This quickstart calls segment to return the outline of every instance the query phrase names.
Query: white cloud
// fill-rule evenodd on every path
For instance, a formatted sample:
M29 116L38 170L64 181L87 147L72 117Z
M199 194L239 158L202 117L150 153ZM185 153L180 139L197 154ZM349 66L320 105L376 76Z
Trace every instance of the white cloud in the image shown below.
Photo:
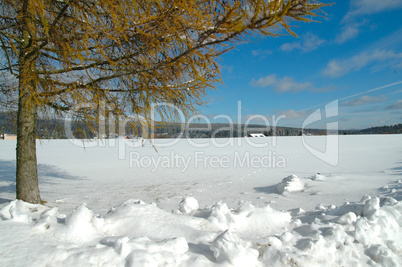
M374 62L381 62L388 61L393 65L395 61L402 58L402 53L397 53L393 51L389 50L375 50L371 52L363 52L357 55L350 58L341 60L339 59L333 59L329 61L326 68L324 69L323 74L330 77L339 77L343 76L352 71L357 71L370 64Z
M265 77L263 77L257 80L253 79L250 83L251 86L256 87L265 87L272 86L274 90L278 93L289 92L296 92L303 91L307 90L313 92L326 92L334 90L336 88L333 86L328 86L320 88L316 88L311 82L298 82L294 80L294 78L287 76L278 79L274 73Z
M381 12L389 10L393 10L397 9L402 8L402 1L400 0L351 0L350 7L350 9L343 19L343 22L345 22L352 19L352 18L364 15L372 14Z
M339 44L345 43L347 41L356 37L360 32L362 26L368 23L368 20L365 20L362 22L349 23L341 28L341 33L336 36L335 42Z
M265 56L270 55L274 52L270 50L264 50L258 49L260 50L252 50L252 52L251 52L253 56Z
M397 110L402 109L402 100L398 100L397 102L385 108L388 110Z
M369 113L377 111L381 110L380 109L377 105L376 107L373 107L362 109L357 110L354 112L359 113Z
M304 52L308 52L316 49L326 41L322 39L315 35L311 33L307 33L306 35L302 36L300 42L288 43L283 44L280 48L284 51L289 52L295 49L299 49L303 51Z
M344 17L341 22L344 26L342 28L341 33L336 36L335 42L339 44L345 43L347 41L356 37L361 31L361 27L369 22L368 18L361 21L361 17L390 10L396 10L402 7L402 0L351 0L350 4L350 8L348 12Z
M232 73L234 68L234 66L231 66L224 65L220 66L220 69L226 71L228 72L226 73Z
M301 49L302 47L301 43L297 42L293 42L295 43L286 43L281 46L281 50L284 51L289 52L295 49Z
M297 110L291 109L289 110L280 110L275 113L268 116L264 115L254 114L249 114L243 117L243 120L246 121L248 120L256 122L262 122L266 123L266 122L270 123L275 124L275 121L279 122L279 121L283 122L285 120L296 120L302 118L304 118L311 114L314 111L308 110ZM284 117L283 117L279 119L280 116L286 116Z
M262 87L273 86L274 90L279 93L286 92L296 92L304 90L311 90L315 88L313 86L311 82L299 83L297 82L291 77L286 76L281 79L277 79L275 74L273 74L265 77L259 78L261 79L255 80L253 79L250 84L253 86L258 87Z
M391 68L398 69L402 68L402 62L398 62L400 63L397 63Z
M266 87L276 83L277 82L276 75L274 74L272 74L265 77L259 78L261 79L255 80L254 79L250 82L250 86L251 85L255 87Z
M335 42L338 43L344 43L349 40L354 38L355 37L359 34L359 29L355 24L353 25L349 25L345 27L342 29L342 33L337 36Z
M402 93L402 89L397 90L390 93L392 94L398 94Z
M308 82L302 83L297 82L291 77L289 77L285 76L275 84L274 85L275 90L278 92L284 92L289 91L296 92L308 89L313 87L312 83Z
M305 111L307 110L298 111L291 109L289 110L281 111L280 110L279 115L285 115L286 119L296 119L304 117L309 115L313 112L311 111Z
M387 98L388 97L384 96L373 97L365 95L358 98L348 101L343 101L341 104L341 106L360 106L368 104L376 103L385 101Z

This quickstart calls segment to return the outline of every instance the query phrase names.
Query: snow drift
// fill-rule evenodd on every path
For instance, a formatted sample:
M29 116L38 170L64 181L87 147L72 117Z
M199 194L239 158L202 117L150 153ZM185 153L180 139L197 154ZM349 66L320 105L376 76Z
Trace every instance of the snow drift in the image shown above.
M96 215L83 204L67 216L58 212L57 208L51 208L41 205L35 205L16 200L2 206L0 210L0 225L2 240L2 264L6 266L23 265L28 257L30 266L90 265L95 266L113 265L126 266L209 266L215 265L234 266L363 266L371 265L392 266L401 266L402 242L401 230L402 224L402 202L389 197L383 198L364 196L359 203L346 203L342 206L318 207L316 211L304 212L284 212L276 211L269 207L256 207L246 202L240 202L236 209L229 209L226 204L221 202L203 209L192 209L191 213L181 214L185 202L196 203L195 199L184 199L177 210L168 213L152 204L147 204L139 200L129 200L113 208L104 216ZM7 244L21 242L31 247L22 255L12 255L12 249ZM14 236L15 231L24 232L24 236Z
M172 140L155 140L158 152L148 143L143 146L125 147L125 159L119 159L120 147L108 145L84 149L75 146L67 140L38 141L38 170L41 194L47 205L35 205L13 200L15 196L15 141L0 141L0 266L379 266L402 266L401 219L402 210L401 151L402 135L378 136L339 136L339 165L331 166L310 154L303 146L300 137L284 137L276 139L262 138L252 140L268 146L259 148L237 139L224 149L212 146L195 148L183 139L172 146L166 144ZM286 166L268 167L243 164L236 167L216 167L216 161L196 162L201 159L222 159L237 164L236 158L265 159L270 154L286 158ZM163 159L175 158L190 160L185 172L182 165L155 168L151 163ZM144 160L143 165L130 164L132 152ZM311 137L311 145L324 145L325 137ZM192 138L191 142L213 142L206 139L198 140Z

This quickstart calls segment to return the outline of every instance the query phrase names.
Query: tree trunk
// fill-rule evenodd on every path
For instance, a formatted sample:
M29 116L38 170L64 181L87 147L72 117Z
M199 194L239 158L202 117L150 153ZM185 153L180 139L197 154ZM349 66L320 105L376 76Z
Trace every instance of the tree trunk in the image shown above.
M34 22L34 16L33 12L35 7L29 0L24 0L20 12L23 42L21 45L19 53L19 94L18 107L17 126L17 143L16 156L17 160L16 173L16 195L17 199L36 204L41 202L39 190L37 167L36 147L37 121L37 94L38 80L35 72L36 68L36 62L38 50L36 48L36 26Z
M24 82L23 72L20 72L21 74L19 85L19 101L17 123L17 154L16 183L16 187L17 199L32 203L40 203L41 201L39 191L37 168L36 145L36 141L37 127L36 123L37 115L37 108L35 103L31 96L30 87L30 82Z

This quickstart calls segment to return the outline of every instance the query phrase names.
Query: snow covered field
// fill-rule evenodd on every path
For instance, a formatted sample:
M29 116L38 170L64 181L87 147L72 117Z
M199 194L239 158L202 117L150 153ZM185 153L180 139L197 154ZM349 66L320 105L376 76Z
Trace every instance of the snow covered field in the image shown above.
M312 155L303 144L301 137L218 139L181 140L173 144L174 140L156 140L153 146L147 141L106 140L94 147L88 142L85 149L65 140L38 141L38 157L41 197L48 203L44 206L15 201L15 141L0 141L0 266L251 266L402 266L402 135L382 135L378 136L339 136L339 163L333 166ZM325 149L326 137L304 137L307 144L319 150Z

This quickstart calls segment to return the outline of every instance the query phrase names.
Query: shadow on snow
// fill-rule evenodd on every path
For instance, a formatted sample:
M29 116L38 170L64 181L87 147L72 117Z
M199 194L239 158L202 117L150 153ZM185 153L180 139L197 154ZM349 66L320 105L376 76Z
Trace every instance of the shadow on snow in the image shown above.
M379 191L382 195L387 197L391 197L401 202L402 198L402 179L398 179L379 189ZM393 168L390 170L394 173L391 175L395 175L398 176L402 178L402 165L401 166ZM402 164L402 162L397 163Z
M38 164L38 170L39 184L44 183L53 184L51 183L56 183L56 179L73 180L81 180L85 178L71 175L66 171L53 165L43 164ZM8 161L0 160L0 193L6 192L7 193L16 193L16 182L15 184L16 176L16 160ZM11 200L0 198L0 204Z
M254 189L256 192L270 194L278 194L277 187L276 183L275 185L268 186L264 187L255 187Z

